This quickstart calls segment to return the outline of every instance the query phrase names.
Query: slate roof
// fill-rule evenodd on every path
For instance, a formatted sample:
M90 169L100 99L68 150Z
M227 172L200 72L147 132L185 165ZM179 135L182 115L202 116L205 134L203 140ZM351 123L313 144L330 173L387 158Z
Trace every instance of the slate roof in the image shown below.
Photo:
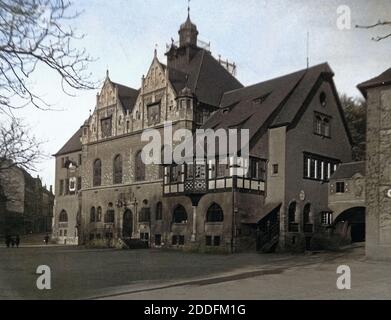
M293 123L299 112L305 103L307 98L319 79L324 73L333 77L333 73L327 62L313 67L260 83L225 93L222 99L219 110L205 123L204 128L220 128L227 129L231 128L244 129L249 129L250 133L250 140L264 127L276 127Z
M140 91L114 82L111 83L118 88L118 92L119 98L125 110L131 110L135 104Z
M243 87L243 85L232 75L212 56L210 52L204 49L199 49L189 63L184 63L174 69L169 67L169 79L175 90L179 94L186 85L196 96L199 102L214 106L218 106L224 93L225 92Z
M331 176L330 180L347 179L352 178L354 175L358 173L365 177L366 167L366 165L364 161L360 162L358 162L344 163L339 166L335 173Z
M58 156L71 153L74 152L80 151L82 150L82 146L80 138L81 138L82 134L82 128L79 128L77 131L66 143L54 156Z
M359 90L363 93L364 96L366 96L367 90L369 88L385 85L391 85L391 68L390 68L378 76L360 84L357 86Z

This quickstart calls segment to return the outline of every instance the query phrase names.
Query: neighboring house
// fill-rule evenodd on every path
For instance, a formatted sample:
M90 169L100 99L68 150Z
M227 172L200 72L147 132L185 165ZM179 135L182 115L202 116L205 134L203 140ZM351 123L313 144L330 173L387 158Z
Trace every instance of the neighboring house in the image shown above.
M358 87L367 100L367 120L366 173L366 201L367 205L366 222L366 253L368 257L378 259L391 259L391 221L390 217L391 207L391 140L390 136L391 120L391 67L380 75L361 84Z
M4 165L0 172L0 234L23 234L51 232L53 213L54 196L51 191L42 186L42 183L39 177L34 178L25 170L16 166Z
M87 243L98 240L140 239L156 247L169 247L205 250L237 251L251 248L266 251L275 249L302 250L309 246L314 233L321 232L322 218L331 211L328 207L328 181L341 163L351 161L351 140L333 80L334 75L328 64L323 64L251 86L244 87L237 81L228 67L233 65L216 60L207 48L201 46L197 40L198 30L189 18L180 28L178 45L173 42L166 54L167 64L161 63L155 54L147 75L142 77L141 88L137 90L112 82L108 74L97 99L94 112L78 131L56 155L56 182L55 235L61 243ZM170 120L173 124L173 130L184 128L194 131L198 128L211 129L250 129L250 155L249 172L245 177L232 174L233 164L223 165L213 160L190 165L173 166L145 165L141 160L141 150L146 143L140 141L143 130L150 128L159 129L163 138L165 124ZM71 179L82 183L70 191Z

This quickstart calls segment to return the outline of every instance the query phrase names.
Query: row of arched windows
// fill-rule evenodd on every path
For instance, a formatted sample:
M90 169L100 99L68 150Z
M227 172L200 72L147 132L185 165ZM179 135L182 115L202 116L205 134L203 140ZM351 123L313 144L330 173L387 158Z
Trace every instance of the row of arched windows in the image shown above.
M288 222L291 223L295 223L297 220L297 216L296 218L297 212L297 204L294 200L293 202L291 202L288 208ZM310 218L311 210L311 205L312 204L308 203L304 206L303 213L303 223L305 224L309 224L311 221L311 216Z
M216 203L214 203L208 208L206 218L206 222L223 222L224 220L224 216L222 208ZM174 210L173 215L173 222L179 224L183 223L187 223L188 217L187 213L185 209L182 205L178 205Z
M96 208L94 207L93 206L90 210L90 222L93 223L98 222L102 222L102 209L100 206ZM115 213L114 208L112 203L109 203L108 208L104 216L104 223L114 223L115 221Z
M123 184L123 160L121 155L117 155L113 161L113 184ZM135 160L135 181L145 181L145 165L142 159L141 154L141 150L136 153ZM93 187L101 186L102 182L102 162L100 159L96 159L93 164Z

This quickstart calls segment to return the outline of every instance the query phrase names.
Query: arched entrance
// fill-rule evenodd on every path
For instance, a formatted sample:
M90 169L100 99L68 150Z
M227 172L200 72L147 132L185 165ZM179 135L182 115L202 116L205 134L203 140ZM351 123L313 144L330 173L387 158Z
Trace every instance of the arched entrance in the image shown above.
M127 209L124 213L123 218L122 232L122 236L125 238L130 238L132 237L133 229L133 215L131 210Z
M352 242L365 242L365 215L366 207L355 207L344 211L337 217L335 221L335 225L341 222L347 222L350 228Z

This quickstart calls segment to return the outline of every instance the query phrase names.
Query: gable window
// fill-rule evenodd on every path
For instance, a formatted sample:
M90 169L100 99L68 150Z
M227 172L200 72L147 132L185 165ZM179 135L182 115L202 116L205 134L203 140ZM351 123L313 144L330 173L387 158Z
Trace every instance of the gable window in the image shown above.
M148 105L147 110L148 121L148 125L151 126L160 123L160 100L159 102L151 105Z
M114 179L114 184L122 184L123 180L123 172L122 157L121 155L117 155L114 159L113 167L114 171L113 173Z
M320 96L319 97L320 103L322 107L326 107L327 105L327 97L325 93L326 92L321 92Z
M101 120L101 137L103 138L107 138L112 136L112 118L110 117L106 118Z
M337 182L336 185L336 193L345 193L346 191L346 187L345 182Z
M326 115L315 112L314 123L314 133L317 135L329 138L330 136L331 138L331 128L330 130L331 117Z
M93 165L93 185L94 187L99 186L101 186L101 174L102 164L100 159L96 159Z
M142 151L140 150L136 155L135 160L135 164L136 176L135 174L136 181L144 181L145 179L145 165L143 161L142 160Z

